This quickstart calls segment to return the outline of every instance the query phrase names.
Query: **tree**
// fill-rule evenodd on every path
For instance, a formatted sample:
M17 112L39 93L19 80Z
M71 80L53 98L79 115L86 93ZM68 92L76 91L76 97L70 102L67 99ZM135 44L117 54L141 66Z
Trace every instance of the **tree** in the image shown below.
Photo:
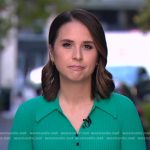
M0 0L0 93L1 91L1 72L2 56L2 51L4 47L4 41L6 38L9 31L9 29L11 25L10 18L9 20L9 15L10 14L6 13L6 9L8 6L8 2L5 0Z
M30 0L15 0L15 15L16 15L18 20L17 27L20 29L24 28L28 28L32 29L36 32L41 32L41 30L46 20L50 15L50 14L60 12L70 8L71 6L71 4L66 0Z
M2 51L4 47L5 40L8 34L10 29L13 27L18 28L16 29L21 30L25 28L29 28L30 29L34 32L42 32L42 29L47 19L51 14L51 13L55 13L60 12L71 7L71 5L68 0L23 0L0 0L0 80L1 82L1 66L2 58L1 60ZM1 83L0 82L0 87L1 87Z
M6 12L6 7L8 7L8 2L7 4L6 0L0 0L0 50L1 52L4 46L4 40L8 33L9 29L11 25L11 23L8 16Z
M144 31L146 31L150 30L150 0L147 0L144 7L140 10L138 15L134 18L134 21L139 27L140 28Z
M9 30L12 26L14 26L18 29L28 28L33 29L38 32L40 31L48 17L51 15L49 14L60 12L70 8L71 7L72 7L70 2L68 0L26 0L0 0L0 44L0 49L2 49L3 45L2 47L3 40L6 36Z

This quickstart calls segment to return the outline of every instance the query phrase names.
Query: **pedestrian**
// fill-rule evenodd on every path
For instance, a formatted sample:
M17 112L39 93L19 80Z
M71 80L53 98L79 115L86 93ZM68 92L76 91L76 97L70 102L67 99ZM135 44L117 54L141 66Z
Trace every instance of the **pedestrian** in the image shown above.
M57 16L52 23L49 32L49 60L42 70L42 88L43 94L24 103L19 108L13 122L9 144L9 150L57 150L68 150L72 149L91 150L129 150L133 149L140 150L145 150L145 141L142 126L138 114L134 105L131 100L124 96L114 92L114 83L112 79L112 75L106 70L107 58L107 47L104 32L100 22L94 15L87 11L79 9L69 11L65 11Z

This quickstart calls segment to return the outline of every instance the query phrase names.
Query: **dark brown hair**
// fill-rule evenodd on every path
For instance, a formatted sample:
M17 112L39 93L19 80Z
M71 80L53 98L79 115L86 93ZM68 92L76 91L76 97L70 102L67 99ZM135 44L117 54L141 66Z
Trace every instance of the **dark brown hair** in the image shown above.
M96 96L100 96L102 98L108 98L113 91L115 87L114 88L114 83L112 79L112 75L106 70L107 58L107 46L104 31L101 24L97 18L91 13L87 11L79 9L77 9L70 11L66 11L57 16L52 23L49 32L49 37L48 41L52 48L54 47L55 41L57 37L59 30L62 26L63 25L69 22L73 21L73 19L77 20L84 24L88 29L89 30L94 41L94 43L98 52L98 64L95 69L92 76L92 89L91 94L92 92L92 99ZM43 95L46 100L51 100L56 98L60 87L59 74L59 73L56 68L51 59L50 57L48 62L44 67L42 71L42 85Z

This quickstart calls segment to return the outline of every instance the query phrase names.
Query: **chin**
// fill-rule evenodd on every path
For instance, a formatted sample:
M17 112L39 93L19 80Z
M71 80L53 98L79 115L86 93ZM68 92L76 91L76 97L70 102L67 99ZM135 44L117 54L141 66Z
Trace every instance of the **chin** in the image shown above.
M72 78L68 79L72 82L77 83L89 82L87 81L90 80L90 78L86 77L87 78L83 78L79 77L81 78Z

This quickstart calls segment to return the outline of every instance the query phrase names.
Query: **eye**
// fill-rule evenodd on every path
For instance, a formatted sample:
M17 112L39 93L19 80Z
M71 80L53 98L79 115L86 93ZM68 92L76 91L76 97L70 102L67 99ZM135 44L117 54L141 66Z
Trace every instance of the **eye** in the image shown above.
M93 49L93 46L89 44L86 44L82 47L85 47L83 48L89 50Z
M71 43L67 42L66 42L61 45L65 48L70 48L71 47Z

